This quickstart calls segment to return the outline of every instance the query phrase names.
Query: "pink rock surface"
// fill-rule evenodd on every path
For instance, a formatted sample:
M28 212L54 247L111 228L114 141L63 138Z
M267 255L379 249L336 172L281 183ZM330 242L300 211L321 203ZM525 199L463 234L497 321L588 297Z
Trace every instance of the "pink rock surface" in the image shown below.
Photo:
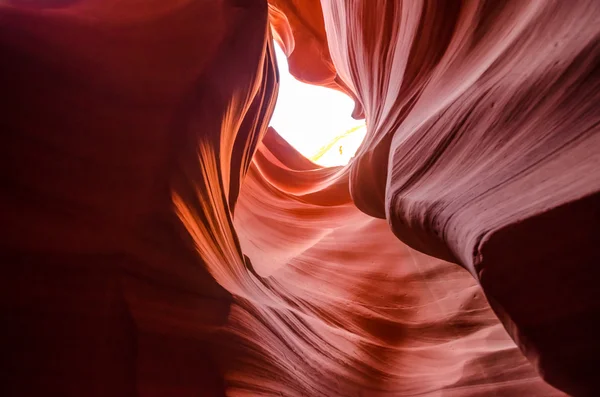
M3 396L510 396L597 395L596 369L600 366L598 275L600 207L600 41L600 4L592 0L538 2L305 1L81 0L45 2L0 1L0 74L2 126L0 220L3 276L1 282ZM328 168L316 166L296 152L268 124L277 95L277 73L272 39L280 42L298 79L347 92L356 102L355 116L367 119L367 137L349 166Z

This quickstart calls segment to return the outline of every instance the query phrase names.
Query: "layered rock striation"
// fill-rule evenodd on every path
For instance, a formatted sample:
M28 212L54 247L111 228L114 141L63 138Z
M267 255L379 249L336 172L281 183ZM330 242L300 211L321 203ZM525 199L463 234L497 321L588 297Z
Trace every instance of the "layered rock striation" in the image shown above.
M0 1L1 169L2 276L1 281L3 395L8 396L488 396L594 396L598 391L595 369L600 366L600 298L597 292L600 212L600 4L596 1L487 1L469 2L354 0L193 1L130 0ZM354 117L366 119L367 137L348 166L323 168L302 157L268 125L277 96L278 76L272 41L279 41L298 80L344 91L355 100Z

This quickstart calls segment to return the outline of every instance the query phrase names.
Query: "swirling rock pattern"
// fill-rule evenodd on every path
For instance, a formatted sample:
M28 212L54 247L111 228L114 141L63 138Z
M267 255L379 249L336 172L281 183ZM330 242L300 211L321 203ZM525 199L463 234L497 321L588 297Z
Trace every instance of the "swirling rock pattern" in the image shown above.
M593 1L489 1L471 2L352 0L194 1L76 0L54 1L0 1L0 80L2 107L1 278L3 395L8 396L506 396L597 395L600 301L597 293L600 210L600 3ZM354 159L345 167L320 168L302 157L268 125L277 95L277 72L272 40L280 42L298 79L344 91L356 101L355 117L365 117L369 133Z

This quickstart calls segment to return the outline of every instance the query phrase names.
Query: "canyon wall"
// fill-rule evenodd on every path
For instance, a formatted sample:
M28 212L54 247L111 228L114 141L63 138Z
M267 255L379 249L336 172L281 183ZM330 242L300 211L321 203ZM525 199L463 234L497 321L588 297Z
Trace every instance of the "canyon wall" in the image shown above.
M0 2L1 172L2 273L1 284L3 396L102 396L524 396L597 395L595 368L600 367L600 299L597 293L600 210L600 3L593 1L478 1L280 0L266 1L7 0ZM368 134L354 159L345 167L321 168L301 156L268 125L277 96L278 74L272 39L280 43L298 80L343 91L355 99L354 117L366 119Z

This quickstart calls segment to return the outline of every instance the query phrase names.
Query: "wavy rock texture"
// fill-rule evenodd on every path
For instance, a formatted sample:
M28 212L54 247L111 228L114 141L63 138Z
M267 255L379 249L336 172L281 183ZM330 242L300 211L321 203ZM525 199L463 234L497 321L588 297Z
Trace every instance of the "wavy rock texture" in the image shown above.
M0 292L3 318L2 395L111 396L521 396L596 395L595 369L599 367L598 226L600 222L600 41L600 4L593 0L545 2L296 1L90 0L40 1L0 1L0 85L2 92L2 269ZM272 38L280 42L289 59L291 72L304 81L339 89L356 99L355 117L365 116L369 133L354 160L346 167L322 168L303 158L267 126L278 92Z

